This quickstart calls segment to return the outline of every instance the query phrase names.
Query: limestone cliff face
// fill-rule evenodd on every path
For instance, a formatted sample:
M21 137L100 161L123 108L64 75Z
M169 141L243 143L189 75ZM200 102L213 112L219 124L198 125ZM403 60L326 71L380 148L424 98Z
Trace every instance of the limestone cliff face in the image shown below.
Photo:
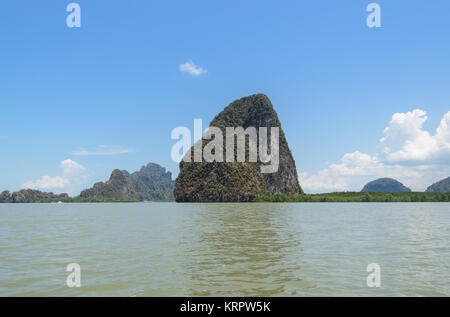
M175 184L174 194L177 202L243 202L250 201L257 195L271 193L284 193L288 194L303 193L298 181L296 166L277 115L268 97L262 94L257 94L234 101L213 119L209 126L219 128L223 134L223 139L226 139L226 127L244 127L242 128L255 127L259 132L259 127L268 127L269 150L271 137L270 127L279 127L279 167L276 172L267 174L261 173L259 156L257 162L248 162L248 139L246 143L246 158L245 162L221 162L194 162L193 157L194 149L191 149L191 162L180 162L180 172ZM201 140L203 149L210 140ZM224 152L226 147L224 142L223 146ZM235 149L235 158L238 153Z

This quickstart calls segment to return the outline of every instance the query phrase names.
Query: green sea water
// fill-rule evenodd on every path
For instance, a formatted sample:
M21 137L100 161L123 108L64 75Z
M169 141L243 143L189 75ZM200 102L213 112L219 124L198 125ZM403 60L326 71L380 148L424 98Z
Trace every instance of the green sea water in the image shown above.
M0 204L0 296L450 296L450 205L446 203L309 203L187 204L165 203L114 203L107 204ZM67 275L66 268L69 263L78 263L81 268L81 287L70 288L66 284ZM377 263L381 270L381 287L368 288L366 280L369 274L366 269L369 263Z

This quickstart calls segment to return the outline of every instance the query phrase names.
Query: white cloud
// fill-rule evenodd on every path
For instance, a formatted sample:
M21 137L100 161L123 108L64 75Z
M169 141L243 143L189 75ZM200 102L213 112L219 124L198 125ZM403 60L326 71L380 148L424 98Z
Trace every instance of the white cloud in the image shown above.
M433 162L445 160L450 158L450 111L445 114L436 130L436 134L432 135L427 131L422 129L423 123L427 120L426 111L417 109L411 112L394 114L388 127L384 130L385 136L380 140L381 148L381 154L387 162L393 162Z
M80 172L86 170L83 166L76 162L70 159L66 159L59 164L63 170L63 176L57 176L53 177L49 176L44 176L34 181L28 181L23 184L21 188L28 189L37 189L41 190L56 189L62 189L72 184Z
M330 165L326 168L311 175L304 172L300 172L300 182L305 192L354 191L359 191L367 182L380 177L390 177L395 178L414 190L422 191L428 186L437 181L450 175L450 165L445 162L450 162L450 111L445 114L434 136L427 131L423 130L423 124L427 119L425 111L417 109L411 112L394 114L389 125L384 131L385 135L380 141L380 152L373 156L359 152L348 153L344 155L339 163Z
M23 184L21 188L28 189L44 189L59 188L63 188L70 184L69 180L65 178L59 176L53 177L47 176L43 176L43 177L33 182L29 181Z
M190 74L190 75L197 76L208 73L207 72L207 70L194 64L192 61L189 61L185 63L180 65L179 66L179 70L182 72L186 72Z
M117 146L110 146L102 145L95 149L81 149L75 150L70 153L70 155L83 156L93 156L95 155L100 156L115 155L131 153L135 152L135 150L131 148L127 147Z
M76 173L85 169L83 166L74 161L70 159L63 160L60 164L63 169L64 174L67 175L72 175Z

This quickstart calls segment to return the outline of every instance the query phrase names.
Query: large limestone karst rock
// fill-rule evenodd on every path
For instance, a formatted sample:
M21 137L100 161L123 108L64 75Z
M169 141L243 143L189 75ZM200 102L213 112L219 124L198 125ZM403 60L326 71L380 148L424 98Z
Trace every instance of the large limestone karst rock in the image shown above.
M267 127L269 134L268 138L269 150L271 137L270 127L279 127L279 169L273 173L262 173L260 167L262 163L258 160L257 162L248 162L248 138L246 146L246 162L237 162L236 158L234 162L194 162L194 146L187 155L191 155L191 162L181 161L180 166L180 171L175 184L174 194L177 202L243 202L250 201L257 195L273 193L297 194L302 192L298 179L295 163L287 142L276 112L267 96L262 94L257 94L234 101L213 119L209 126L220 128L223 134L223 148L225 152L226 127L241 127L245 129L249 127L255 127L259 132L259 127ZM210 140L200 140L203 150ZM235 149L235 158L238 153Z

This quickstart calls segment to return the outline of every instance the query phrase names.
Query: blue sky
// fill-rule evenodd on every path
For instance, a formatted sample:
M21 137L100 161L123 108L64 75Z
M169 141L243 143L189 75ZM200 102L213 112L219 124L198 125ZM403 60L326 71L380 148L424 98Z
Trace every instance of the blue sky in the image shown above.
M4 0L0 12L0 143L0 190L17 190L32 183L36 189L51 178L55 187L44 186L40 189L74 194L98 181L106 180L114 168L132 171L149 162L156 162L168 168L176 176L179 166L171 160L170 150L175 141L170 139L170 131L177 126L193 127L193 118L202 118L206 124L229 103L238 98L255 93L267 93L277 111L300 173L300 181L307 192L342 190L359 190L366 181L383 176L394 176L416 190L422 190L433 182L450 175L450 135L446 119L450 122L450 51L448 14L450 5L447 0L423 1L377 1L381 7L382 28L368 28L366 6L373 1L353 0L329 1L128 1L79 0L82 28L67 28L65 7L72 1L56 0L36 1ZM208 72L195 75L181 71L179 66L189 61Z

